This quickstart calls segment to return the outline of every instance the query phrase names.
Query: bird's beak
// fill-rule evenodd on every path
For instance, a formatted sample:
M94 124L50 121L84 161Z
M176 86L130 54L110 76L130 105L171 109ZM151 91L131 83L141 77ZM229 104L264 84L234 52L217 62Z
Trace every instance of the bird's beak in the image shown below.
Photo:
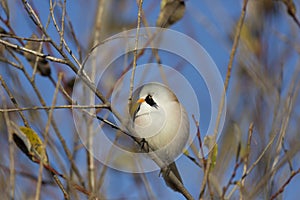
M141 103L140 104L146 101L145 100L144 98L140 98L137 102L137 103Z

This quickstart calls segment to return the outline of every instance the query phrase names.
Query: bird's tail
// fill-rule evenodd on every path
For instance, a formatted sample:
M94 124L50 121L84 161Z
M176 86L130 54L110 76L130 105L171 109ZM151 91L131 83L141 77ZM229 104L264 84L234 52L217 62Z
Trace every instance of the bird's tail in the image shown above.
M172 163L168 165L168 169L167 172L163 173L162 174L163 177L168 187L169 187L175 191L177 191L178 193L179 189L178 186L171 180L170 175L171 170L177 178L181 183L183 183L182 179L180 175L176 165L175 162L172 162Z

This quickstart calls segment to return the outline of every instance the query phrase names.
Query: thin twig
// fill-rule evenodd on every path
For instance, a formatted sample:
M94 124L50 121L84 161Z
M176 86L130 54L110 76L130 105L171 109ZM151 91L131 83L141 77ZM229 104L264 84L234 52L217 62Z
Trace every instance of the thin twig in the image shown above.
M222 199L226 199L225 196L228 189L231 184L234 184L233 180L235 177L237 173L237 171L239 167L242 163L242 159L241 161L235 163L235 165L230 178L228 181L228 182L225 186L224 188L223 186Z
M165 85L169 85L168 84L167 78L162 66L162 62L160 57L158 53L158 49L154 48L153 47L153 43L151 42L150 44L152 47L151 49L154 56L156 60L156 61L158 64L159 69L162 80ZM146 18L143 9L142 12L142 21L144 25L144 27L148 27L149 27L149 24ZM151 32L146 28L146 29L148 36L151 36ZM162 31L162 29L158 28L158 31Z
M287 12L292 18L298 27L300 28L300 22L298 18L297 17L296 10L296 6L293 1L294 0L281 0L286 6Z
M261 177L259 182L255 184L255 187L251 189L250 193L251 194L247 195L247 199L254 199L254 198L258 193L265 186L268 181L269 183L270 178L272 175L286 164L288 159L289 159L292 157L296 156L300 149L300 145L298 145L294 147L296 148L291 149L288 153L283 156L282 158L273 169L265 173L266 174L262 177Z
M52 125L57 136L63 147L66 154L67 155L73 169L80 181L83 186L83 182L84 183L80 173L71 156L72 156L66 144L66 143L59 130L53 118L52 121ZM32 87L40 102L45 108L46 104L35 83L34 80L32 80L22 64L21 64L20 60L16 57L13 57L20 63L20 67L26 78L31 84ZM48 112L47 109L46 112Z
M202 164L205 165L205 159L202 140L201 138L200 125L198 121L196 120L194 115L192 115L192 117L197 128L197 133L196 135L198 140L200 151L201 156L202 160ZM205 169L205 166L204 167Z
M53 108L52 108L51 108L48 113L48 118L44 134L45 139L43 145L46 150L48 139L49 130L52 118L53 112ZM42 162L40 162L39 173L37 185L37 187L35 199L38 200L40 196L41 185L42 181L42 173L44 165L44 163ZM58 91L58 86L60 83L62 76L62 74L60 74L58 78L58 80L53 97L52 103L52 107L56 104L57 95L59 90ZM58 182L57 183L59 187L62 191L64 195L65 199L69 199L69 196L61 185L62 185L57 178L54 177L54 180Z
M142 10L143 0L139 0L138 7L138 17L136 33L135 43L135 47L133 52L134 58L133 56L132 71L130 81L130 87L128 99L128 107L130 108L132 105L132 98L134 83L135 74L137 62L137 52L139 41L140 34L139 36L140 31L142 12Z
M65 23L66 7L66 0L64 0L62 8L62 11L61 24L60 40L60 46L62 50L63 47L63 43L62 45L64 38Z
M16 108L17 109L20 109L18 104L12 93L10 91L7 85L1 75L0 76L0 80L2 85L9 97L11 101L14 105ZM22 119L22 120L24 123L24 125L28 127L28 123L25 117L21 111L19 110L18 111L18 113ZM7 109L0 109L0 112L10 112L6 110L9 110Z
M282 144L285 136L287 132L286 131L287 128L290 120L290 116L295 105L295 102L298 96L299 88L299 82L298 78L300 73L300 62L293 75L290 85L287 97L285 103L284 107L285 111L284 110L285 116L282 121L281 129L280 130L278 139L276 144L276 148L275 157L272 166L272 168L276 165L279 159L279 155L281 150L282 150ZM273 177L271 179L273 182Z
M104 165L100 173L99 180L98 178L97 184L98 184L96 189L98 190L96 191L100 191L102 188L104 181L105 175L108 169L108 166L106 165ZM109 150L105 162L106 164L113 156L112 157L114 150L113 146L117 143L117 142L122 132L121 131L117 131L115 138L113 142L113 144ZM103 126L103 124L100 124L100 126Z
M224 82L225 91L227 91L229 83L230 78L231 76L231 72L234 59L237 49L239 42L240 37L242 28L243 26L246 13L247 3L248 5L248 0L244 0L241 15L238 22L233 43L233 44L230 55L229 62L227 67L227 71L226 75L225 84Z
M216 125L214 133L214 139L216 140L222 113L224 107L224 103L226 94L228 88L229 82L231 75L231 73L233 62L236 52L239 42L242 27L243 27L246 11L248 0L244 0L242 9L235 34L234 40L230 55L229 62L227 68L226 78L224 84L225 91L224 92L222 96L220 104L216 121ZM205 187L207 181L209 177L210 176L208 176L211 163L210 159L208 159L208 160L202 183L201 189L200 192L200 199L204 195Z
M49 38L49 35L43 26L39 19L37 15L27 0L22 0L24 6L26 11L29 15L29 16L32 20L43 33L46 37L47 38ZM65 59L67 64L71 67L73 71L78 71L75 69L77 69L75 65L72 63L68 57L64 52L65 51L61 51L58 45L52 40L50 42L53 46ZM65 40L63 41L66 48L66 49L78 66L81 67L81 65L68 46L65 42Z
M77 60L74 56L71 51L67 46L65 43L66 49L67 50L73 59L79 67L79 71L78 69L69 59L64 52L60 51L61 54L64 58L67 63L74 72L79 75L79 76L96 95L104 104L110 105L110 104L107 100L97 89L95 85L91 82L89 78L85 73L86 72L82 71L83 68L81 64L77 62ZM26 10L29 15L33 20L33 21L40 29L45 35L47 37L48 37L48 33L46 32L32 8L26 0L22 0ZM172 171L169 174L170 179L171 179L181 192L187 199L193 199L192 197L183 185L176 177ZM128 131L129 132L134 133L135 131L129 126L128 125L127 120L122 117L114 108L110 107L110 111L114 114L121 124L125 125ZM154 153L152 156L153 161L161 168L163 173L169 172L165 166L164 162L160 160L156 154ZM68 148L64 149L68 156L72 164L73 164L69 150L67 149ZM59 138L63 145L64 147L66 145L64 140L61 136ZM52 41L51 40L51 44L59 51L59 49L57 45ZM59 130L53 125L53 128L57 134ZM140 146L141 146L141 143L137 141Z
M69 28L69 30L71 33L73 39L76 45L79 57L79 61L82 62L82 53L81 46L78 39L77 38L73 27L72 22L66 11L66 17Z
M41 53L38 52L30 49L28 49L24 47L18 46L20 45L13 44L7 41L3 40L0 39L0 44L2 44L6 46L14 49L18 51L21 51L29 53L45 59L55 62L70 65L68 64L70 63L65 60L54 57Z
M6 59L2 57L0 57L0 61L4 63L8 64L18 69L22 69L21 68L18 64L8 60L9 59Z
M251 122L248 129L248 133L247 146L246 154L243 159L242 157L244 163L243 170L243 174L246 173L248 166L249 163L250 147L252 139L253 130L253 126L254 126L253 122ZM226 197L225 199L230 199L231 197L238 187L240 187L240 200L244 199L243 198L243 194L242 191L244 187L245 181L245 179L243 179L240 181L240 185L238 185L236 184L235 186L229 193Z
M86 150L87 155L88 177L89 188L91 191L93 196L94 194L95 196L96 188L96 171L94 155L94 143L93 134L94 136L92 122L93 124L93 118L87 118L87 124L88 122L87 131L87 138L88 136L87 145L87 152ZM93 46L95 46L99 43L101 34L102 26L105 1L99 1L98 4L96 18L94 29L94 37L91 37L93 41ZM93 55L92 60L92 62L91 67L92 67L90 75L90 79L94 82L96 77L94 76L96 75L97 65L96 59ZM88 100L91 104L94 100L94 93L89 91ZM92 198L94 197L89 197Z
M9 173L10 177L9 180L10 192L9 190L10 195L10 199L15 199L15 172L14 151L14 147L12 135L12 129L10 123L9 117L7 112L4 112L4 117L6 124L8 132L9 151L9 157L10 161L9 166ZM3 95L2 90L0 90L0 96L2 97L2 101L5 108L6 106L6 102L4 94ZM1 80L1 75L0 78Z
M54 106L53 109L81 109L98 108L107 108L107 105L103 104L99 104L101 105L66 105ZM32 107L14 108L0 109L0 112L14 112L21 111L38 110L49 110L53 107L49 106L32 106Z
M23 40L26 41L41 42L50 42L51 40L51 38L43 38L45 39L37 38L31 38L21 37L16 35L10 34L4 34L0 33L0 38L10 38L19 39L23 41Z
M286 187L295 176L300 173L300 168L297 169L299 170L293 171L291 172L290 176L278 190L277 192L270 197L270 200L276 199L277 196L283 192L284 192L285 187Z
M40 58L37 56L36 55L35 60L33 70L32 80L34 80L36 75L36 72L40 71L38 69L38 67ZM36 50L40 53L42 53L43 43L44 42L40 42L38 49L31 49L33 50L37 51ZM46 29L47 29L50 23L50 16L49 14L46 25ZM45 38L45 34L44 36L43 34L41 39L43 40ZM51 74L48 76L51 77Z
M61 73L59 73L58 78L58 80L56 85L52 103L51 108L48 113L48 118L45 130L45 136L44 144L46 149L48 139L49 131L51 123L51 121L53 114L54 109L53 107L55 106L57 99L59 88L59 86L61 83L62 78L63 74ZM54 173L53 176L53 177L55 181L59 187L63 194L65 199L69 199L70 198L68 194L64 188L62 184L58 178Z

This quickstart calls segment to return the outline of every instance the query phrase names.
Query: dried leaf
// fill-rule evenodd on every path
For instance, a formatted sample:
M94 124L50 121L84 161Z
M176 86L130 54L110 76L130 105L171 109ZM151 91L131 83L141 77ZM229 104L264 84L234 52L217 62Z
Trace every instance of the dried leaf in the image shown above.
M296 6L293 0L282 0L282 1L286 6L288 14L292 17L295 23L300 27L300 23L299 19L298 19L296 14L297 10L296 11Z
M11 122L14 131L13 132L13 139L16 144L20 149L23 153L25 153L32 161L32 154L31 156L30 151L32 147L32 146L29 140L26 136L19 128L17 125Z
M1 6L3 9L7 17L8 20L9 18L9 9L8 5L7 0L0 0L1 4Z
M39 56L37 66L37 71L43 76L50 76L51 74L51 70L50 66L48 62L45 58L40 58ZM25 48L38 52L39 52L40 48L40 42L36 41L28 41L26 45L25 44ZM24 55L29 62L32 67L34 68L36 62L37 56L33 54L26 52L24 52ZM30 38L33 39L38 39L38 36L34 34L32 34Z
M160 13L156 23L156 26L159 27L166 28L172 25L178 21L184 16L185 10L185 5L184 0L162 0L161 2Z
M3 55L5 49L5 46L2 44L0 44L0 56L4 56ZM5 31L6 30L1 27L0 28L0 34L7 34L7 32Z

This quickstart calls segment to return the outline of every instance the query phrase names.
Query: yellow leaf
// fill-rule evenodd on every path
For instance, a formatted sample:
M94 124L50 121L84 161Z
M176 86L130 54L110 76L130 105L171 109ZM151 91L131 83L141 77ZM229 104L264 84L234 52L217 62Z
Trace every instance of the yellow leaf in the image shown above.
M22 152L26 154L33 162L38 162L42 161L44 164L48 164L48 158L45 147L42 141L36 132L30 128L26 127L18 127L17 125L13 124L12 123L14 130L13 135L13 139Z

